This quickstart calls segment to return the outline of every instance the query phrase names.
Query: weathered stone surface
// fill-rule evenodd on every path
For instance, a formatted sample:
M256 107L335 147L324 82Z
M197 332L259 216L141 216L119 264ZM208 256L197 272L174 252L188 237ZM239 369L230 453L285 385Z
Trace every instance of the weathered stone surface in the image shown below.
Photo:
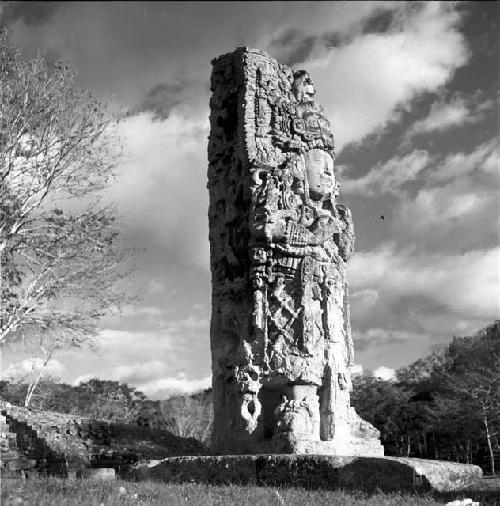
M353 223L349 209L335 201L340 187L335 177L333 133L322 108L314 99L314 85L305 71L294 72L259 50L240 48L213 61L208 173L212 290L211 342L214 398L214 451L220 453L299 453L384 455L378 432L374 427L359 418L350 404L351 374L354 355L350 329L349 304L345 265L353 251L354 239Z
M20 470L17 462L31 462L36 470L45 474L68 476L88 468L113 468L118 472L125 471L140 459L158 459L176 455L198 455L207 453L207 449L199 442L192 438L181 438L167 431L158 431L136 426L86 418L54 412L34 410L15 406L0 400L0 446L1 452L0 469Z
M114 480L116 477L116 472L114 468L88 468L77 472L76 475L77 478L83 478L97 480Z
M463 490L477 482L482 476L481 470L478 466L439 461L390 457L335 457L324 455L241 455L237 456L174 457L155 462L138 464L130 475L139 480L153 479L171 482L180 482L189 481L215 483L234 483L279 486L301 486L309 488L360 490L372 491L378 489L385 491L401 491L405 490L445 492Z
M11 459L7 461L7 468L10 470L20 470L31 469L35 467L37 463L37 461L32 459Z

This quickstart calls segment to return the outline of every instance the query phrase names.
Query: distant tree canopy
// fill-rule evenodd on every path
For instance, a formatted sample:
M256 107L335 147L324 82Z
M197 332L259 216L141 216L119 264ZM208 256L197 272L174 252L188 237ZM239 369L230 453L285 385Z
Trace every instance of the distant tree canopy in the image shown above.
M455 461L480 465L485 471L494 473L500 462L500 320L474 335L460 338L455 337L447 347L398 370L395 380L385 381L366 373L353 378L352 404L361 416L375 425L380 431L386 455L415 457ZM212 389L190 395L176 396L160 401L150 401L142 392L118 382L93 379L77 386L73 386L47 381L34 397L32 405L36 408L63 412L168 430L179 436L193 437L210 447L213 419ZM0 397L15 404L21 404L28 385L2 381L0 385Z
M61 61L51 68L41 56L28 61L9 40L8 30L0 29L0 346L19 341L29 342L31 353L40 358L45 366L61 348L76 348L90 343L96 334L98 319L130 298L120 287L119 281L129 274L124 264L132 254L120 244L120 228L115 210L102 204L102 192L112 181L119 152L117 121L100 101L75 85L75 72ZM32 379L25 401L26 406L43 374L43 368Z
M352 402L360 415L375 425L380 431L386 454L447 460L479 464L494 475L500 459L500 320L473 335L465 337L455 337L447 347L397 371L396 380L384 381L365 374L354 378L353 385Z
M192 437L200 441L207 446L210 446L213 426L213 402L212 389L206 389L204 391L190 395L183 395L175 396L165 400L160 401L160 409L167 423L168 430L177 435L183 437Z
M48 378L41 381L41 388L33 395L32 408L71 414L96 419L101 419L147 427L160 430L168 430L168 425L161 412L159 402L150 400L141 391L117 381L102 380L94 378L75 386L57 382ZM12 383L4 380L0 382L0 398L17 405L22 405L28 385L23 383Z

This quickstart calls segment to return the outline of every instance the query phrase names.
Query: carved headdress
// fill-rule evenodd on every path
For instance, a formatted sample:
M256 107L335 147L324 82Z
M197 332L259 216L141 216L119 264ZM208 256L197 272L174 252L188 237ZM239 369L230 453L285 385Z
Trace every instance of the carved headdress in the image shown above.
M308 72L304 70L296 70L293 75L294 80L293 82L292 89L295 97L300 103L309 102L314 99L315 91L314 84Z

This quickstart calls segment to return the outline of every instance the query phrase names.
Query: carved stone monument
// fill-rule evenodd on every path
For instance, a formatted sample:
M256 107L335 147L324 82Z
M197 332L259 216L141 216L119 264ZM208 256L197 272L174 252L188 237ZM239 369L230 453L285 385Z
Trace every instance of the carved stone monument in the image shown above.
M350 329L349 302L345 265L352 253L355 240L350 210L336 202L339 186L335 176L334 140L330 124L321 106L316 102L314 85L308 73L302 70L294 72L259 50L239 48L214 60L211 84L208 186L210 194L209 216L212 282L211 342L215 417L213 442L215 452L225 454L262 453L312 453L316 454L382 456L383 450L377 430L359 417L350 405L351 375L354 355Z
M482 476L479 466L384 456L377 429L358 416L350 404L353 351L349 322L349 304L345 265L353 251L354 235L350 211L336 202L339 186L335 178L333 137L328 120L314 97L315 91L310 76L304 71L294 72L259 50L240 48L213 61L208 174L212 293L211 341L215 416L212 455L174 457L137 464L131 472L133 478L174 482L234 483L264 486L299 486L328 489L381 491L442 492L469 490Z

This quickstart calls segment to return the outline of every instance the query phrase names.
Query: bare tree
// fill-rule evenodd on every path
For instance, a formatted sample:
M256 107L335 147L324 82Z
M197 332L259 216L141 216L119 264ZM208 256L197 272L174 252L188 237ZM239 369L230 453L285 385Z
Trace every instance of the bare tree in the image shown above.
M436 371L444 386L455 397L461 402L462 409L467 419L474 417L481 422L485 442L489 457L491 474L495 475L495 456L497 443L500 432L500 321L497 321L475 335L461 338L454 337L453 341L448 347L442 369Z
M205 444L210 445L211 436L213 421L213 406L211 389L196 394L175 396L160 402L161 411L167 423L167 429L176 435L183 437L193 437Z
M115 209L102 205L102 192L112 181L119 152L119 139L117 133L117 119L108 113L106 107L86 91L75 87L75 72L61 62L50 68L42 57L27 61L9 41L7 30L0 31L0 346L37 335L46 364L58 349L85 345L96 332L99 319L131 298L120 288L120 281L131 272L124 265L132 253L120 245L120 230Z
M80 328L69 328L61 327L48 330L45 329L28 327L29 333L23 332L23 342L26 355L32 363L31 371L20 380L26 382L28 386L23 406L28 407L35 391L42 380L46 381L52 372L47 368L59 351L78 348L84 346L94 349L96 346L96 327L89 327L88 329Z

